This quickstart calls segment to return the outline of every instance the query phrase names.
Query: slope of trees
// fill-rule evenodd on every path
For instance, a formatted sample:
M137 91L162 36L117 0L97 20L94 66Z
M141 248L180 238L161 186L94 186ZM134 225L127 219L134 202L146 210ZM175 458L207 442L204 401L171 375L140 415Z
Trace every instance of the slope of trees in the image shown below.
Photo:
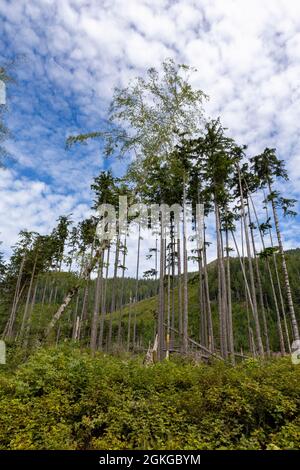
M116 178L110 170L101 172L92 182L94 215L74 225L70 215L62 215L51 233L46 235L22 230L10 260L0 262L2 338L24 346L70 339L89 346L93 355L97 350L118 351L126 350L135 351L144 350L152 343L158 344L152 356L162 360L174 352L185 355L195 349L208 359L215 357L235 364L238 358L248 355L264 358L279 350L281 355L291 351L291 342L298 339L299 299L295 273L284 250L282 231L282 218L295 216L293 208L296 202L277 192L277 180L288 181L288 176L283 162L277 155L275 149L267 148L255 156L247 156L247 146L238 145L222 126L220 119L205 120L204 103L207 97L203 91L192 89L189 80L191 69L168 60L162 64L162 74L151 68L146 77L137 79L126 88L116 90L110 108L110 124L106 130L68 138L68 146L93 138L105 139L105 154L111 158L131 156L131 162L122 178ZM141 279L141 258L144 249L141 225L146 225L153 241L148 257L153 259L153 268L144 273L145 280ZM115 237L108 239L105 235L108 226L106 216L96 210L103 204L110 204L117 213ZM152 300L151 324L142 326L138 315L139 301L157 295L157 300ZM197 265L197 292L195 301L188 268L192 260ZM125 196L135 210L126 210L126 224L120 222L121 212L118 199ZM128 238L133 232L138 233L135 253L128 253ZM159 206L158 217L154 221L141 205ZM128 259L132 263L133 255L136 271L135 280L126 278ZM216 259L213 267L208 265L208 248ZM175 217L174 205L180 206L179 217ZM100 225L104 228L101 239L97 230ZM199 217L200 204L203 211Z

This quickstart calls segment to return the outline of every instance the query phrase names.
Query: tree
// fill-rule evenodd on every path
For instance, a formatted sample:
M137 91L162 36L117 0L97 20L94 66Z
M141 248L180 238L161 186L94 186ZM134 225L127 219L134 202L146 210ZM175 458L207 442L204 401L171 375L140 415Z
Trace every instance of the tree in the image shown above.
M273 185L277 177L288 181L288 176L284 166L284 162L277 158L275 149L266 148L263 153L252 158L251 157L252 169L259 179L261 187L267 187L269 191L267 198L267 201L271 203L275 227L282 263L282 267L287 298L291 321L294 340L300 340L298 325L295 313L291 290L288 271L286 262L281 233L277 208L281 207L285 215L291 214L290 209L293 205L294 200L289 200L284 198L280 198L279 193L273 190Z

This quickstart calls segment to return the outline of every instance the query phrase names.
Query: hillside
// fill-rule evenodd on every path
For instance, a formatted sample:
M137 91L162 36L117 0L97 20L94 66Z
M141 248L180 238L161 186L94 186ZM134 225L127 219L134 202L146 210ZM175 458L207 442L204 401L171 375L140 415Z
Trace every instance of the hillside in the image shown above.
M115 344L119 339L122 343L114 346L114 350L133 350L137 352L144 351L148 348L149 342L153 343L155 335L158 300L157 296L153 295L158 289L158 281L144 280L139 280L138 294L142 301L129 303L136 286L136 280L131 278L125 278L124 300L125 304L122 310L118 310L112 314L112 339ZM251 314L249 306L246 300L242 273L238 259L232 257L230 261L232 279L231 283L235 349L239 354L249 352L248 326L251 321ZM34 345L35 341L46 326L62 300L65 292L73 281L73 275L66 273L48 274L48 283L54 282L56 287L56 302L49 305L41 303L43 289L37 290L35 304L32 311L30 330L30 344ZM197 273L190 273L188 283L189 301L188 305L189 319L189 337L201 343L201 329L199 325L199 278ZM265 303L268 307L267 316L269 327L271 350L275 352L279 350L279 346L272 292L263 261L259 261L263 287ZM287 260L297 316L300 317L300 248L285 252ZM208 271L214 330L218 338L219 320L217 310L217 269L216 262L212 261L208 266ZM116 305L118 305L122 280L120 278L115 280L107 279L107 300L108 310L104 324L104 342L107 349L107 337L109 330L110 318L109 307L111 303L112 290L116 290ZM53 333L53 341L59 335L60 340L70 337L70 330L76 306L76 300L71 305L62 319L58 327ZM88 329L93 310L93 301L95 293L96 281L90 281L86 321ZM178 280L176 277L174 292L174 312L178 312ZM17 324L21 321L24 304L20 308ZM173 344L173 350L177 349L176 340ZM174 329L179 328L175 320ZM81 306L80 303L78 308L80 312ZM171 330L171 342L173 337ZM135 341L132 339L135 333ZM90 337L88 331L86 336Z
M243 279L239 261L232 257L230 262L231 266L232 280L231 285L232 289L233 309L233 319L235 335L235 347L237 351L249 351L248 335L247 331L248 325L248 318L251 314L249 307L245 299L245 292L243 284ZM131 305L124 308L122 314L123 330L127 331L129 319L131 323L136 316L137 323L137 335L140 339L139 344L142 348L147 348L149 341L153 342L154 334L155 322L158 300L156 296ZM189 295L189 336L197 341L201 341L201 334L199 334L199 291L198 282L199 276L195 273L190 273L188 285ZM267 274L261 261L261 268L263 288L265 295L265 301L268 306L268 318L271 343L271 349L278 352L279 346L276 325L276 320L270 285ZM300 249L298 248L286 252L292 288L294 295L294 300L298 317L300 317ZM210 290L210 296L212 303L212 311L215 331L218 331L217 296L217 272L216 262L214 261L208 265L208 269ZM119 317L119 312L113 313L115 335L117 332ZM175 311L178 311L178 293L175 287Z

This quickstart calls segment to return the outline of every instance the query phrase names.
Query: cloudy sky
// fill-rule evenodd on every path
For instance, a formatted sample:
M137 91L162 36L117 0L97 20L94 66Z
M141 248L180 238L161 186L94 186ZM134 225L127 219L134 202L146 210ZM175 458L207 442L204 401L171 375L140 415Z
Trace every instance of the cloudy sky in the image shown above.
M192 83L210 96L206 109L207 115L214 117L220 116L229 133L241 143L249 145L249 154L258 153L266 146L277 148L280 157L286 160L291 182L285 190L287 194L299 198L300 166L300 123L299 88L300 66L300 1L291 0L166 0L0 0L0 62L18 57L15 73L17 84L8 89L7 98L8 106L7 123L14 137L6 144L16 161L7 163L7 170L1 170L0 185L0 235L6 252L15 241L18 231L25 227L45 233L52 228L58 215L72 213L75 220L88 216L91 202L90 184L92 177L108 165L103 161L101 146L97 142L65 151L65 138L71 134L99 129L105 120L107 109L114 86L125 86L132 77L145 74L148 67L154 66L159 68L162 61L169 57L197 68ZM286 246L290 247L300 245L296 220L283 223ZM117 175L123 171L121 162L112 161L108 163Z

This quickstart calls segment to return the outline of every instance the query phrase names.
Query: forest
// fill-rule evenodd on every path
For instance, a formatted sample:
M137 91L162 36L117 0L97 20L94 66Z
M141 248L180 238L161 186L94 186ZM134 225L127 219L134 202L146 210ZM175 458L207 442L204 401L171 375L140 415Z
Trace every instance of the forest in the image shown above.
M98 130L67 137L66 150L71 156L74 147L96 141L108 162L119 159L127 164L124 174L116 176L110 168L100 171L90 183L92 216L75 222L70 214L61 214L48 234L22 229L9 257L0 256L0 331L7 350L7 363L0 366L0 449L294 449L300 446L299 406L300 402L299 367L292 358L299 345L300 281L300 248L285 249L282 225L296 216L296 200L290 197L289 178L285 163L271 143L257 155L249 154L246 143L238 143L222 124L222 117L209 118L204 108L209 96L190 85L194 69L168 59L163 62L160 72L151 67L144 78L139 77L124 88L115 88L106 125ZM98 209L112 206L117 216L114 237L107 237L107 209ZM121 213L120 198L124 197L135 210L126 212L126 224L120 222ZM1 79L10 87L9 71L2 70ZM159 217L151 220L150 209L159 206ZM143 272L142 256L153 266ZM3 141L8 131L1 120L1 136ZM128 265L134 266L135 276L127 276ZM179 217L171 209L180 206ZM150 243L144 248L145 232ZM133 233L136 241L135 246L130 242ZM199 218L198 207L204 209Z

